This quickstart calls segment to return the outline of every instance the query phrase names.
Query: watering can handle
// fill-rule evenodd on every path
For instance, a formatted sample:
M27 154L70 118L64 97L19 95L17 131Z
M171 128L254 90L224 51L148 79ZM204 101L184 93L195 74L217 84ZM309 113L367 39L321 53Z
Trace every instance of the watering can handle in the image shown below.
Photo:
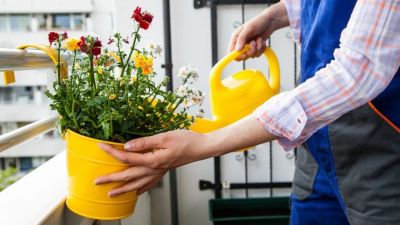
M24 45L18 46L17 49L21 49L22 50L27 48L31 48L35 49L40 50L49 56L49 57L53 62L56 66L58 62L57 58L57 54L56 51L52 48L46 45L40 44L26 44ZM61 74L60 74L62 79L63 79L67 78L68 70L67 64L63 58L61 56ZM7 71L7 73L5 77L5 83L7 84L15 82L15 79L13 71Z
M238 51L233 51L227 55L216 64L212 69L210 75L210 84L213 85L217 88L223 88L223 85L221 81L221 77L223 69L230 63L242 54L249 50L251 48L247 43L242 50ZM279 63L275 54L271 48L267 47L264 52L264 55L268 61L270 78L269 83L271 89L276 93L278 93L280 86L280 72Z

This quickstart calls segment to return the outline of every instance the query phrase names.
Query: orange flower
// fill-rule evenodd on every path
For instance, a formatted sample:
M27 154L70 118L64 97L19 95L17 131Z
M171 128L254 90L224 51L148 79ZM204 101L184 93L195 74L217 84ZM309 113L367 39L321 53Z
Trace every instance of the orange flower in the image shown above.
M146 56L137 52L135 52L133 58L135 67L141 69L143 74L146 75L153 73L153 58L149 56Z

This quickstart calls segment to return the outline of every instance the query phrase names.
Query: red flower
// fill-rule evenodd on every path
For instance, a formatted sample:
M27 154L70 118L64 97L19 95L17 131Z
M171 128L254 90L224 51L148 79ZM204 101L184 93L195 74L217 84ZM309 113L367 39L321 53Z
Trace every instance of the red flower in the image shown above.
M97 57L97 56L101 54L101 49L102 45L100 40L96 39L93 44L93 48L92 51L93 55Z
M131 17L132 18L139 24L140 28L147 30L153 19L153 15L146 11L143 14L140 7L137 7L134 11Z
M124 43L129 44L129 37L127 36L126 38L122 39Z
M80 40L81 40L77 45L79 46L81 51L85 53L87 53L88 49L85 38L84 36L81 36Z
M101 54L101 48L93 48L92 52L95 57L96 55L96 57Z
M134 11L134 16L136 14L141 15L141 7L137 7Z
M144 20L150 24L151 23L153 19L153 15L149 14L151 13L145 12L143 15L143 20Z
M48 39L50 43L50 46L54 41L58 40L59 36L59 34L55 32L50 32L48 35Z
M113 43L114 41L115 40L111 37L110 37L107 43L109 45Z
M66 33L65 31L62 35L62 40L66 40L68 37L67 31Z
M101 41L97 39L94 41L93 47L102 47Z
M146 22L145 20L141 20L139 23L139 25L142 29L147 30L149 27L150 23Z

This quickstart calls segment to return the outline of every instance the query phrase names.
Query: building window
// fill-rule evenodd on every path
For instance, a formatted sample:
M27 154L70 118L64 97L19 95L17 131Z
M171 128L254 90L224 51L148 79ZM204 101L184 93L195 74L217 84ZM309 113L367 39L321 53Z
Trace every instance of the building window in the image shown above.
M53 28L62 29L70 29L71 25L70 16L69 14L53 14L52 17L52 22Z
M13 14L15 15L10 15L10 21L11 31L29 31L30 29L30 15L26 14Z
M71 29L78 30L82 30L84 25L84 18L83 14L73 14L72 17L72 24Z
M47 15L43 14L37 14L36 17L38 22L38 26L39 30L46 30L47 28Z
M8 20L7 16L4 15L0 15L0 32L8 31Z
M51 158L52 157L33 157L32 160L32 167L35 168L36 168L43 164Z
M5 158L4 163L5 161L5 167L6 169L11 167L16 168L18 168L17 161L17 159L15 158Z
M90 19L90 14L76 13L69 14L65 13L54 13L52 14L40 13L38 14L0 14L0 32L6 32L10 31L15 32L28 31L32 31L34 32L39 31L56 29L63 30L82 30L87 29L87 23L89 17Z
M30 157L21 157L20 160L20 171L28 171L32 169L33 167L32 162L32 158Z

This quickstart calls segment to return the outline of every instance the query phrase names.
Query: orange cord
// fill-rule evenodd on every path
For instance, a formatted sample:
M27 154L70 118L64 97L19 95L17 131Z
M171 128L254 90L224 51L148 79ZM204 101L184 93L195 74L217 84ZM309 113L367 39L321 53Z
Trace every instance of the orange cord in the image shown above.
M400 128L395 125L391 120L384 115L374 106L372 102L368 102L368 103L372 110L386 122L396 131L399 133L400 133Z

